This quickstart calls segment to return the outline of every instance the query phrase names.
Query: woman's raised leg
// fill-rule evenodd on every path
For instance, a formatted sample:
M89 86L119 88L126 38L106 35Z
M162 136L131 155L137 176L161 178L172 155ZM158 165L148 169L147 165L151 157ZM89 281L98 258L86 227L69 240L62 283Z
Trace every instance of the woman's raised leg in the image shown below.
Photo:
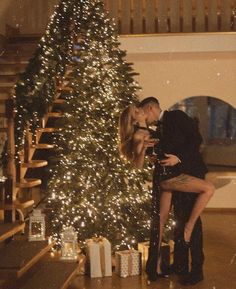
M185 226L184 238L186 242L190 241L192 231L194 227L196 221L214 193L215 188L210 182L191 176L184 174L182 174L174 178L161 182L161 186L163 190L181 192L198 193L199 195L193 208L192 212L188 221Z

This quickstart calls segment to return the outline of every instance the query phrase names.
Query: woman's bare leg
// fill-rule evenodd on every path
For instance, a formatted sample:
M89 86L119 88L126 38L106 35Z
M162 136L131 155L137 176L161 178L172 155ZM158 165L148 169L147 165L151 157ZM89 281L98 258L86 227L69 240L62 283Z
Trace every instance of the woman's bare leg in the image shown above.
M159 242L158 251L160 255L160 251L162 239L164 228L164 226L167 220L170 209L171 203L172 193L169 191L163 191L161 195L160 202L160 229ZM157 272L160 273L161 271L160 265L161 261L159 257L158 259Z
M184 174L182 174L174 178L161 182L161 186L163 190L172 191L186 192L193 193L198 193L199 195L193 208L192 212L188 221L185 226L184 238L186 242L190 241L192 231L194 227L196 221L214 193L214 186L210 182L191 176Z

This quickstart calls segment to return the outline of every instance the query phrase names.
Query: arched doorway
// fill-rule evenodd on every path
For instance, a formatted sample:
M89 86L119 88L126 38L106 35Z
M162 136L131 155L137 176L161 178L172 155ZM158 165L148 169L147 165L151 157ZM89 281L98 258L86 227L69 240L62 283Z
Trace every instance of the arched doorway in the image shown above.
M208 205L208 207L221 208L236 208L236 197L235 193L236 185L236 109L229 104L217 98L208 96L193 96L185 99L173 105L169 110L178 109L182 110L190 116L197 119L199 122L199 128L203 137L202 152L204 160L208 167L209 172L206 177L213 182L216 188L216 193L214 197Z

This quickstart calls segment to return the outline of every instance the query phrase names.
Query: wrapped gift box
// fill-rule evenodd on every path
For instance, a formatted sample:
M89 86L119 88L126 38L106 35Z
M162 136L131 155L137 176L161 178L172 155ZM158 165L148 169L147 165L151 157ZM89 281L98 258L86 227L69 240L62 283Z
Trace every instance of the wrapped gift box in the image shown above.
M145 268L148 257L149 245L149 241L144 242L138 243L138 250L142 255L142 267Z
M111 245L109 241L105 238L102 237L98 238L94 238L86 240L86 248L87 254L86 267L86 271L92 278L99 277L108 276L112 276L112 272L111 253Z
M141 259L142 257L140 252L136 250L126 250L124 251L119 251L115 253L115 272L121 277L140 275L142 270Z
M169 241L171 242L170 244L162 243L161 246L161 258L162 268L165 272L170 267L171 261L173 264L173 257L171 257L171 256L173 252L173 241ZM138 243L138 250L142 255L142 264L143 268L145 268L148 257L149 247L149 241L144 242Z

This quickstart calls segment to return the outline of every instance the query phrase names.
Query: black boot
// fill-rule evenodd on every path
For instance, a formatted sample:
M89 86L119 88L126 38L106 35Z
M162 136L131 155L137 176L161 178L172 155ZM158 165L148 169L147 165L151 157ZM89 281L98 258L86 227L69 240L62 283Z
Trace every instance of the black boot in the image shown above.
M183 285L193 285L198 283L204 279L203 272L202 270L197 270L199 271L192 271L188 274L184 276L180 279L180 283Z

